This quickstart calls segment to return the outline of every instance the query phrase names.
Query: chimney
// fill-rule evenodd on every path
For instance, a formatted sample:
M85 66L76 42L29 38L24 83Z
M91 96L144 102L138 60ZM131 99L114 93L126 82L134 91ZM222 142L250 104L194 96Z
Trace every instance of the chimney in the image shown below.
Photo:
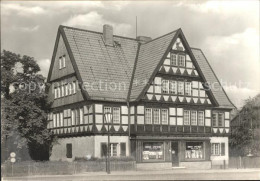
M151 37L143 36L139 36L136 38L139 43L143 44L148 42L152 40L152 38Z
M107 24L103 25L103 36L105 44L105 45L112 46L114 45L113 36L113 27L110 25Z

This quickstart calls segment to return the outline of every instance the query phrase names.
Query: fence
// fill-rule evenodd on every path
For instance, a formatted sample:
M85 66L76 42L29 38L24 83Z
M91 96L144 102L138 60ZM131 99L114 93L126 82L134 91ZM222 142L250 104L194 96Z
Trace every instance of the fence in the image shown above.
M10 163L6 163L1 166L2 177L3 176L20 176L41 175L69 175L77 173L89 172L106 171L106 162L92 161L87 161L85 162L28 162L14 163L13 165ZM136 162L134 161L111 161L110 163L110 167L111 171L118 171L135 170L136 168Z
M230 157L229 160L229 168L260 168L260 157Z

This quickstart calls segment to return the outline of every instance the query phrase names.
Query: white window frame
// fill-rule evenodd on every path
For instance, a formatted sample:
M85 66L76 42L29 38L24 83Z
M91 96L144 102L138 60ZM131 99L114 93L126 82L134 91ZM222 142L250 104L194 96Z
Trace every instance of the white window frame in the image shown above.
M54 88L54 99L55 99L59 98L56 96L58 96L57 92L57 88Z
M190 125L190 111L188 110L184 110L183 117L184 115L184 125ZM187 116L187 114L188 114L188 115Z
M66 58L65 57L67 56L63 55L62 57L63 67L64 69L66 66Z
M72 94L72 83L68 83L68 92L69 90L68 95L70 95Z
M185 56L183 55L178 55L178 66L183 67L185 67Z
M204 111L198 111L198 125L200 126L204 126L204 121L205 123L204 118Z
M60 113L60 127L63 127L64 126L63 122L64 123L63 111L61 112Z
M215 127L224 127L224 121L225 117L224 119L224 113L222 112L213 112L212 115L212 126ZM218 115L222 115L221 124L220 126L219 122L220 124L220 116ZM215 120L214 118L215 115Z
M59 69L62 69L62 57L59 57Z
M73 94L76 94L76 82L73 82Z
M180 81L178 81L178 95L184 95L184 82ZM181 90L183 91L180 91Z
M56 122L57 124L56 119L56 115L57 114L53 113L53 128L56 128Z
M197 121L197 111L192 110L190 114L191 120L190 118L191 122L191 126L192 124L193 126L198 124ZM193 117L193 116L195 112L195 117Z
M80 108L80 124L84 124L84 115L83 108Z
M162 124L167 125L168 125L168 109L161 109L162 121L161 119Z
M160 109L158 108L154 108L153 111L153 124L160 125Z
M57 87L57 98L60 98L61 96L60 87Z
M76 124L76 120L75 109L74 109L72 110L71 111L71 124L72 126Z
M120 107L113 107L113 117L112 121L113 119L113 124L120 124L120 115L121 117L120 111Z
M211 155L214 156L220 156L221 154L221 143L211 143Z
M177 93L177 81L171 80L170 79L169 86L169 93L172 94L176 95Z
M178 55L174 53L171 53L170 62L171 65L173 66L177 66L178 59Z
M152 124L152 108L145 108L145 124Z
M185 82L185 95L190 96L191 96L191 82Z
M68 84L65 84L65 96L66 96L70 95L68 93Z
M57 118L56 117L57 120L57 127L60 127L60 114L58 113L56 114Z
M62 85L61 88L61 97L64 97L64 93L65 93L64 89L64 85Z
M167 94L169 93L169 80L162 80L162 93Z

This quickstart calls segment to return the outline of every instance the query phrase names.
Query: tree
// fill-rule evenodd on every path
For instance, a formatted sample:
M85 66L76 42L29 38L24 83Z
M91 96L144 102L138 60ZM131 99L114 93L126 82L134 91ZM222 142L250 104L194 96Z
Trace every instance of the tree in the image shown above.
M260 144L260 131L259 127L260 123L260 95L259 93L256 97L247 99L245 102L245 104L242 109L238 114L238 116L234 119L239 119L240 125L236 127L231 128L233 129L232 134L230 138L231 154L235 156L245 156L249 154L249 152L255 156L259 156Z
M48 87L44 81L46 79L41 75L36 73L40 71L39 66L33 58L28 56L21 56L5 50L1 54L1 77L2 75L1 85L4 89L1 93L1 97L3 105L2 109L2 138L2 142L7 138L17 137L21 139L15 139L18 148L25 146L29 149L29 153L32 159L37 160L48 160L49 156L49 151L55 138L47 128L47 114L51 104L47 100L47 87ZM16 64L19 63L22 65L22 72L16 72Z

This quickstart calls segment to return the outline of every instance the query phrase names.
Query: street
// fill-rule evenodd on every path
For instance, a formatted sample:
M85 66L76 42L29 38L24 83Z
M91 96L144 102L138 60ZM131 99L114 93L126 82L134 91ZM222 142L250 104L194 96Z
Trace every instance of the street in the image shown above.
M70 175L51 175L41 176L19 177L12 177L4 178L1 180L20 181L30 180L35 181L43 181L47 180L60 181L76 181L81 180L79 181L92 180L260 180L260 169L238 169L216 170L189 170L183 169L185 170L171 170L149 171L137 171L117 172L113 172L109 175L103 172L92 172L80 174Z

